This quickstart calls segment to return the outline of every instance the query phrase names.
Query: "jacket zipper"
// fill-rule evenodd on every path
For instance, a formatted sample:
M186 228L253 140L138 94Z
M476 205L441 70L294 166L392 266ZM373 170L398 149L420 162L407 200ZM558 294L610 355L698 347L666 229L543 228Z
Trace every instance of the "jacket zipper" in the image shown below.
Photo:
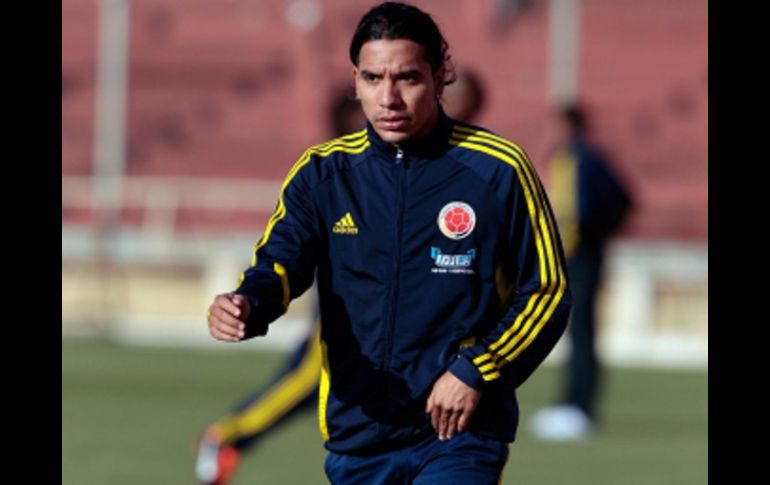
M393 265L391 291L391 296L385 338L385 353L383 365L384 370L389 370L392 351L392 344L396 315L396 309L398 297L401 250L401 241L403 228L404 210L404 201L406 189L406 179L405 174L406 168L404 164L404 152L400 147L396 146L397 150L395 160L398 176L398 193L395 234L393 256Z

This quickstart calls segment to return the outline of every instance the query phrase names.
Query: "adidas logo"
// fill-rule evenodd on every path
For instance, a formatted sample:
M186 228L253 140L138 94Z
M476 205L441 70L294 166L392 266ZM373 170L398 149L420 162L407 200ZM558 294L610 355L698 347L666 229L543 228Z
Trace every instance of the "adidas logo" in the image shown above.
M337 222L335 224L332 229L333 232L339 234L346 234L355 235L358 233L358 229L355 224L349 211Z

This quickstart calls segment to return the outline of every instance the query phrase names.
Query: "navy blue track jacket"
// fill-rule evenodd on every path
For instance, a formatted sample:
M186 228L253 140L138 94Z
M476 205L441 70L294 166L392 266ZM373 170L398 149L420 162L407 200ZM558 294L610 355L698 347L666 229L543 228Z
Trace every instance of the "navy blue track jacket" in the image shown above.
M395 448L434 433L424 408L435 381L447 370L481 392L481 401L467 428L481 436L512 442L519 422L515 390L545 358L564 331L571 302L560 239L547 197L531 163L520 147L490 132L441 116L429 137L397 146L382 141L372 127L310 148L292 167L282 187L278 203L236 292L248 297L253 308L247 322L246 337L266 334L268 324L284 313L290 301L310 287L317 271L320 306L323 359L319 404L319 426L329 451L362 454Z

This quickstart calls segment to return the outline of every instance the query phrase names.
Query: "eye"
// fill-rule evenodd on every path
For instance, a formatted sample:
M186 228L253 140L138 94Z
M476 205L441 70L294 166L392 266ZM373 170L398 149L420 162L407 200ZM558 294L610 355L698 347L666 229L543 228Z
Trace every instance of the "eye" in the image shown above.
M400 74L398 77L399 80L403 81L408 84L414 84L419 81L419 73L412 71L411 71Z
M362 71L361 74L362 79L368 82L372 82L376 81L379 77L379 76L373 73L366 71Z

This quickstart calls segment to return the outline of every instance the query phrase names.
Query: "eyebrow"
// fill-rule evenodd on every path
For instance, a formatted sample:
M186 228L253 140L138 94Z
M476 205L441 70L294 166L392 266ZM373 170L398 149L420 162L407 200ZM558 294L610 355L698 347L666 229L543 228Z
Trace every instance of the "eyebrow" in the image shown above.
M421 72L419 70L415 69L409 69L396 74L396 78L398 79L411 78L418 78L421 76Z
M367 69L361 69L360 68L359 73L361 76L370 76L381 77L382 75L383 74L376 73L371 71Z
M395 74L395 79L413 78L417 78L421 76L421 72L417 69L407 69L409 70L402 71ZM374 72L364 68L363 68L359 70L360 76L367 76L382 77L384 74Z

